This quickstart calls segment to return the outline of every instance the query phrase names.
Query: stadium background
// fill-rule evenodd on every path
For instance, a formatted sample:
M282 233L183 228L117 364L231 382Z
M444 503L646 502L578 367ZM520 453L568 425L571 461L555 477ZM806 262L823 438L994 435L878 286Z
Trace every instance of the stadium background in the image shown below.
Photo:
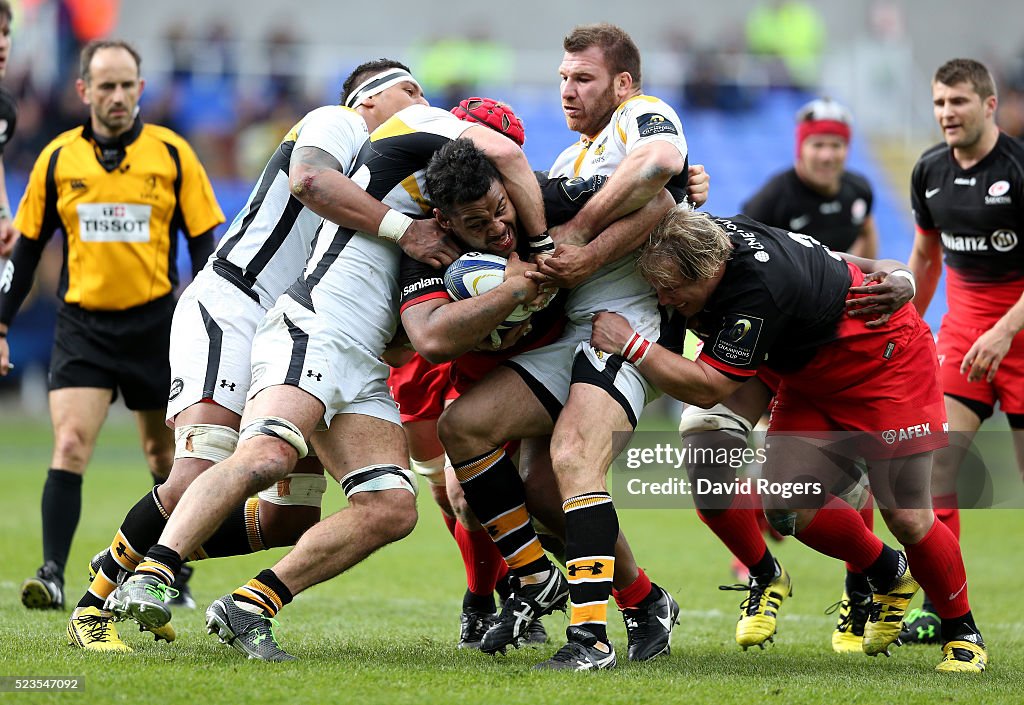
M866 174L874 187L882 256L907 259L912 239L908 192L910 167L922 149L940 138L931 116L929 78L936 65L956 55L985 60L998 75L1002 127L1018 134L1024 129L1024 32L1018 1L998 0L971 5L923 0L830 1L808 4L821 24L804 40L814 48L808 75L787 69L778 55L752 53L744 32L752 12L777 3L729 0L706 3L640 2L545 3L527 0L498 7L460 0L429 6L407 0L388 2L386 10L361 3L308 0L300 5L259 0L149 2L23 0L15 3L14 46L4 86L19 97L19 127L4 156L12 205L20 199L27 171L44 143L86 116L72 89L79 41L99 34L133 41L143 53L143 118L179 130L197 148L229 219L244 202L253 179L284 131L311 106L335 102L342 79L356 63L383 55L406 61L426 85L432 104L448 107L455 96L482 94L507 100L526 121L526 153L536 168L545 168L570 140L559 106L557 70L563 34L577 23L608 19L629 30L644 54L644 87L680 109L693 161L705 164L713 177L709 211L728 215L772 173L791 165L793 153L793 112L809 96L827 93L849 104L856 119L849 167ZM827 637L833 618L820 615L838 585L839 567L787 542L782 554L811 602L786 606L795 626L785 632L795 672L779 671L759 654L752 686L749 668L730 643L733 601L719 599L713 585L726 580L727 557L690 513L645 511L626 513L637 543L653 545L647 565L673 588L702 583L698 596L684 591L684 640L667 667L629 672L653 699L668 700L713 686L721 703L785 693L788 702L878 702L878 693L907 702L955 701L931 675L907 699L904 679L930 671L935 654L903 650L896 665L859 662L828 680ZM311 636L289 631L290 644L333 660L366 678L352 692L373 699L404 685L404 670L368 673L380 649L412 667L413 677L426 679L425 701L486 692L460 689L468 671L449 648L459 592L458 560L431 507L425 503L413 537L296 603L287 620L316 622ZM16 583L35 567L38 550L38 498L49 451L44 378L53 327L53 293L60 259L59 241L51 246L34 298L15 323L10 339L17 374L0 381L0 461L7 483L0 529L0 644L5 676L18 670L86 673L108 686L117 678L83 662L62 645L63 616L45 615L41 631L16 603ZM981 624L997 626L1001 677L962 693L979 702L1020 702L1024 660L1019 619L995 620L1013 607L1017 579L982 535L1001 530L1007 546L1021 547L1022 513L997 511L965 517L965 551L975 594L997 595L978 610ZM146 482L130 419L117 404L114 424L104 432L86 487L83 520L71 559L80 563L102 542ZM142 647L147 678L176 678L203 688L194 673L211 658L196 616L188 617L196 635L182 640L179 664L153 646ZM269 561L265 556L202 566L197 587L200 604ZM514 684L487 693L508 702L524 701L518 685L533 657L519 654L509 667L468 662L473 677L495 682L512 672ZM423 614L423 585L392 563L441 565L443 608L432 604ZM210 671L247 684L232 654L219 651ZM1000 433L992 463L1009 463L1008 438ZM380 619L390 637L376 636L376 593L388 604ZM940 290L927 318L935 328L946 306ZM685 536L686 549L663 538L666 525ZM701 640L712 643L714 653L692 660ZM650 429L672 425L663 415L645 420ZM325 510L338 506L340 493L331 489ZM438 652L419 662L416 644ZM334 611L349 617L339 637ZM605 699L635 702L625 691ZM797 636L809 624L820 634ZM268 693L294 694L276 684ZM76 579L69 573L70 594L77 593Z

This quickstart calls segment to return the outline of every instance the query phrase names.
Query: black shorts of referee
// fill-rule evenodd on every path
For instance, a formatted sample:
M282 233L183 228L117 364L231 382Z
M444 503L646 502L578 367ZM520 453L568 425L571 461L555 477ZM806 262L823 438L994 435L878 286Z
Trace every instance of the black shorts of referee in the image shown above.
M68 304L62 304L59 309L48 380L50 390L69 388L107 388L113 391L112 403L121 392L128 409L135 411L160 409L166 406L170 381L169 348L171 322L175 303L174 296L170 294L137 307L120 311L92 311Z

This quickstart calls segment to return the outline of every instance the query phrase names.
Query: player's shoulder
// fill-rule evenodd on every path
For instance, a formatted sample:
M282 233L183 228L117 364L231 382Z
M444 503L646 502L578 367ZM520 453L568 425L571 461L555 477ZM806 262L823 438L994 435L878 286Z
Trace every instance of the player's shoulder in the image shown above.
M160 125L148 123L143 123L141 136L159 141L176 148L179 152L192 153L193 149L186 139L171 129Z
M356 124L361 123L365 126L365 121L359 113L352 109L341 105L325 105L313 109L306 113L300 122L301 125L316 120L335 121L346 123Z
M923 168L937 164L941 164L944 156L948 155L949 151L949 147L944 142L940 142L924 150L918 159L915 168Z
M1024 162L1024 141L1003 132L1001 132L995 149L999 150L1017 164L1019 169Z
M77 126L58 135L51 140L43 149L36 161L41 162L49 160L53 153L83 137L84 126Z
M679 124L679 117L675 110L667 103L658 97L645 94L640 94L628 98L619 105L613 115L613 122L648 115L653 115L663 120Z

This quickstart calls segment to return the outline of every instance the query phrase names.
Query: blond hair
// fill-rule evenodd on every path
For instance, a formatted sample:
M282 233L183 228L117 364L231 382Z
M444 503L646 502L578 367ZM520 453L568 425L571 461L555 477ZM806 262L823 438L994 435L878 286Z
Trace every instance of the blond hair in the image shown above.
M672 281L681 277L686 280L710 279L716 275L721 265L731 257L732 244L724 229L706 214L690 210L688 204L680 204L669 211L651 233L649 242L642 249L637 262L637 267L642 276L654 285L667 285Z

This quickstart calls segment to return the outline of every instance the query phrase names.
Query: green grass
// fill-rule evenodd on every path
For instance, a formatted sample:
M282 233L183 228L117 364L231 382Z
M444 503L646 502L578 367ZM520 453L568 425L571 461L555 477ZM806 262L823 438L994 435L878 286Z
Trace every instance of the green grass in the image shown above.
M545 650L521 650L497 658L456 650L457 620L464 581L456 549L425 492L421 496L421 521L410 538L384 549L347 574L307 591L281 613L281 642L302 660L284 665L249 662L204 633L202 607L274 562L281 551L199 563L192 584L200 610L176 612L177 642L157 644L125 624L122 633L135 652L122 655L90 655L67 646L64 630L68 613L28 612L18 602L18 585L38 567L40 551L39 499L50 450L47 426L8 418L0 426L0 461L3 495L0 516L0 676L85 676L86 693L0 694L0 702L180 703L281 702L496 704L570 702L583 694L596 703L870 703L1020 703L1024 692L1024 620L1018 611L1020 588L1018 552L1024 531L1024 510L995 510L964 512L964 546L974 610L990 647L991 667L982 677L948 677L932 672L940 656L938 647L900 647L892 659L834 655L828 646L834 619L822 613L841 593L842 566L791 540L772 547L793 576L796 595L784 604L776 644L763 651L741 652L732 639L740 594L717 591L718 584L732 582L725 550L690 511L624 510L620 518L642 566L680 601L683 613L670 658L639 666L625 661L625 633L613 610L610 634L622 652L619 670L594 674L533 673L531 666L558 646L566 621L559 613L544 620L556 642ZM86 563L91 554L106 544L128 508L147 488L147 475L130 425L114 421L103 435L85 483L83 512L69 566L68 602L73 604L85 588ZM326 510L335 511L343 500L336 485L326 494Z

